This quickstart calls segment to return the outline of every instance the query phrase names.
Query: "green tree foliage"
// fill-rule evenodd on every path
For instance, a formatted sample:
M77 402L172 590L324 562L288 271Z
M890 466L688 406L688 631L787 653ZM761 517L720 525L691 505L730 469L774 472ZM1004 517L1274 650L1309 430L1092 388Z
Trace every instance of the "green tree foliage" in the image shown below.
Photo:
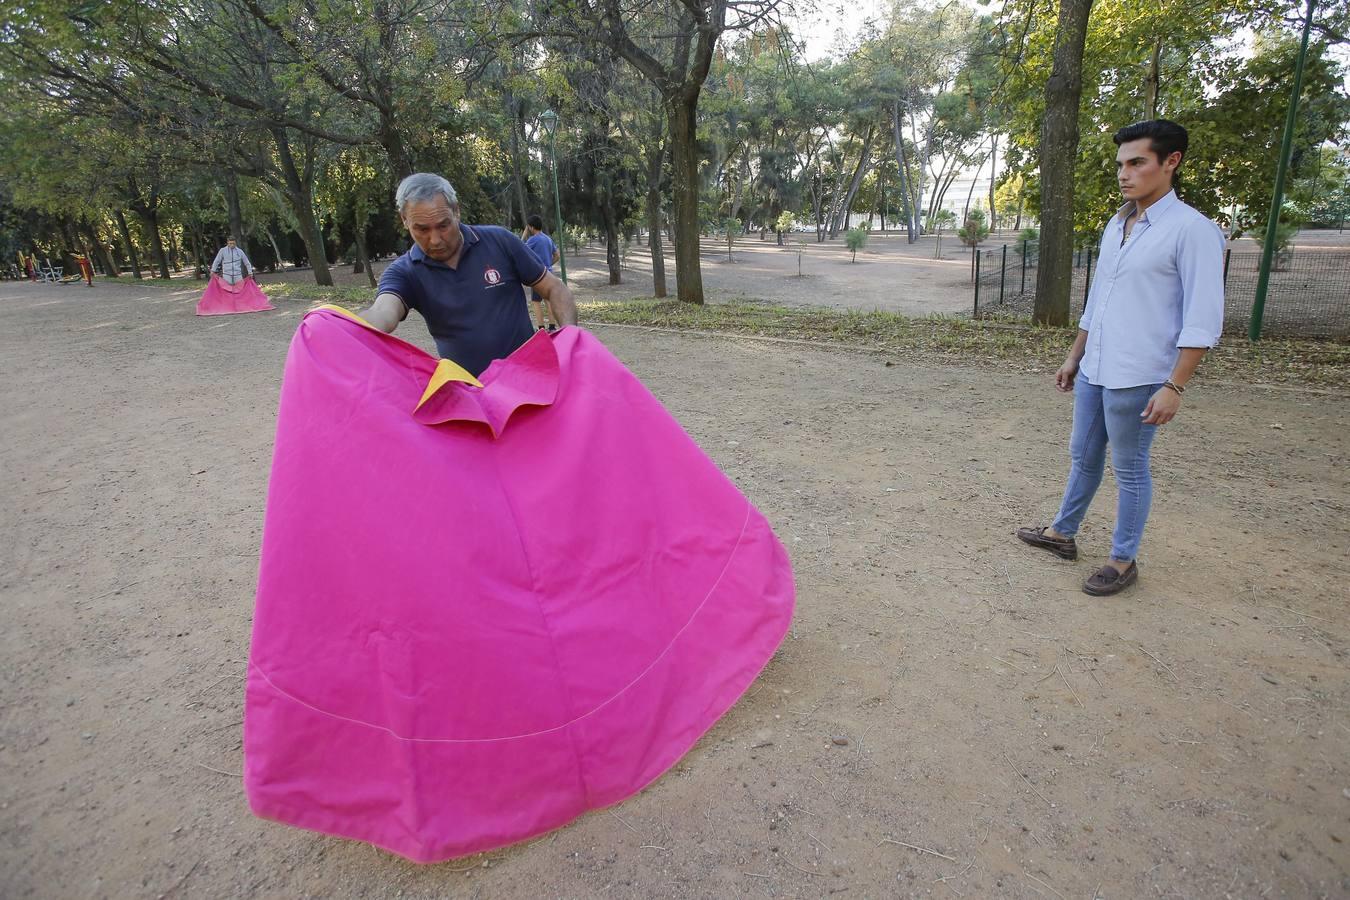
M990 231L990 226L982 209L972 208L967 214L965 222L957 231L958 237L968 246L974 248L988 238Z
M1296 53L1299 6L1242 0L1170 1L1141 5L1120 0L1100 0L1093 7L1084 55L1084 92L1079 117L1080 142L1075 169L1075 228L1093 240L1121 202L1115 180L1113 132L1125 125L1153 116L1177 120L1190 131L1190 150L1181 170L1179 193L1189 203L1226 226L1232 226L1232 209L1238 207L1237 231L1250 230L1253 217L1266 213ZM1047 199L1041 197L1035 155L1044 108L1042 87L1049 70L1049 47L1054 23L1039 8L1019 0L1001 18L1006 86L1009 179L1022 179L1028 213L1038 214ZM1320 145L1343 138L1350 111L1343 70L1329 50L1339 35L1325 33L1310 48L1296 134L1292 178L1297 180L1318 163ZM1250 55L1245 55L1233 35L1252 28L1257 35Z
M664 293L666 235L673 239L681 299L700 300L699 227L715 230L729 217L766 237L791 209L815 226L817 241L839 235L859 213L905 229L911 240L938 226L942 207L983 203L998 226L1020 228L1045 209L1038 160L1055 23L1054 8L1028 0L1011 0L988 15L976 6L898 0L875 22L841 43L835 59L808 62L770 0L733 4L696 0L663 6L638 0L570 0L566 4L476 3L465 0L106 0L41 0L12 6L0 28L0 197L7 208L0 243L61 255L90 248L106 270L149 263L163 276L181 259L196 261L227 233L237 233L257 257L309 261L322 282L330 260L347 259L369 274L369 258L407 245L391 202L397 178L415 169L442 172L457 186L465 219L520 227L531 212L555 221L549 141L539 114L555 109L563 220L604 238L611 280L621 278L620 248L643 229L652 257L654 292ZM1182 196L1223 222L1248 231L1266 205L1300 10L1288 0L1161 0L1151 5L1097 0L1088 24L1070 220L1083 235L1097 233L1117 204L1110 137L1115 128L1156 111L1188 125L1194 141L1182 175ZM1339 223L1350 206L1344 157L1331 148L1349 115L1335 45L1347 36L1345 3L1319 13L1284 218ZM966 198L947 196L961 172L981 172ZM1238 52L1236 33L1260 35L1251 53ZM986 175L1002 166L1005 177L985 195Z

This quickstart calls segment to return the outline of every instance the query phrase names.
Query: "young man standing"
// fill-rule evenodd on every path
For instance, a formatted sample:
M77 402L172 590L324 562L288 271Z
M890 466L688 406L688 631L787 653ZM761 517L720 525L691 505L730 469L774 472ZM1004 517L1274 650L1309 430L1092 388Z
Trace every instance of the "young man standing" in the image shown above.
M1110 558L1083 585L1084 592L1096 596L1117 594L1138 580L1136 556L1151 503L1150 447L1158 427L1172 420L1180 408L1184 390L1206 352L1219 339L1223 321L1223 235L1217 225L1177 198L1172 186L1189 144L1184 127L1162 119L1133 124L1116 132L1118 181L1125 203L1107 225L1102 237L1098 265L1073 348L1055 376L1057 390L1075 393L1070 451L1071 468L1060 510L1050 527L1018 529L1019 540L1067 559L1077 559L1076 533L1103 476L1106 446L1111 446L1113 467L1119 490L1117 514Z
M219 250L210 267L210 273L219 274L226 283L233 285L241 281L246 277L252 277L255 271L245 252L237 246L235 238L231 236L227 238L227 244Z
M558 262L560 255L557 247L550 237L544 231L544 224L541 216L534 214L528 217L525 232L525 244L544 266L547 271L552 272L552 266ZM531 289L531 298L534 303L535 319L538 328L543 329L546 325L546 316L543 298L536 290ZM556 324L547 325L550 331L556 330Z

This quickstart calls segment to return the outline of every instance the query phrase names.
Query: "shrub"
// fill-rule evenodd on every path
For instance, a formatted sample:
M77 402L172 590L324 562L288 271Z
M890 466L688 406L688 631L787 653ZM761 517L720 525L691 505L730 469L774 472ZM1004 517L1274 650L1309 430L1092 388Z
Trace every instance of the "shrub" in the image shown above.
M868 232L864 227L860 226L848 230L845 234L845 240L847 248L852 252L852 262L856 262L856 253L865 247L868 237Z
M988 237L990 230L982 210L978 209L971 209L967 215L965 223L957 232L959 238L968 246L974 248Z

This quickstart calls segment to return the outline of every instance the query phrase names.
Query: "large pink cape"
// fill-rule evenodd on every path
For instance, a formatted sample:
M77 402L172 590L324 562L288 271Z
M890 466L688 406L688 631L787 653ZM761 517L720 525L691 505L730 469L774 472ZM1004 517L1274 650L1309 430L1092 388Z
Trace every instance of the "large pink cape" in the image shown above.
M434 862L523 840L633 795L666 771L734 704L771 657L790 624L794 593L790 562L767 522L643 386L591 334L576 327L537 336L474 380L468 373L336 310L318 309L304 317L291 345L282 388L246 691L244 783L257 815L378 845L419 862Z
M251 277L232 285L213 273L196 308L196 316L222 315L270 310L275 308Z

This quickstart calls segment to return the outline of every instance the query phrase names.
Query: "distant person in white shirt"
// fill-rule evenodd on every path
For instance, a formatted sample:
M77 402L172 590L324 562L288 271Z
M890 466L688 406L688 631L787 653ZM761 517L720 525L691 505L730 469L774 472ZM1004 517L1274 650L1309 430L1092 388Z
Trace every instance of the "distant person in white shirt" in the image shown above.
M1162 119L1133 124L1116 132L1118 181L1125 203L1108 223L1102 237L1098 265L1075 342L1055 377L1057 390L1075 393L1068 482L1058 515L1049 527L1018 529L1018 538L1068 560L1077 559L1076 532L1102 479L1108 443L1119 491L1117 514L1110 557L1083 585L1084 592L1098 597L1118 593L1138 580L1137 554L1151 502L1150 446L1158 428L1176 417L1185 387L1208 349L1219 340L1223 322L1223 270L1224 236L1216 224L1177 198L1172 183L1189 145L1184 127Z
M244 251L236 246L235 238L229 237L226 245L219 250L210 268L211 273L220 275L228 284L233 285L247 277L253 276L255 270Z

